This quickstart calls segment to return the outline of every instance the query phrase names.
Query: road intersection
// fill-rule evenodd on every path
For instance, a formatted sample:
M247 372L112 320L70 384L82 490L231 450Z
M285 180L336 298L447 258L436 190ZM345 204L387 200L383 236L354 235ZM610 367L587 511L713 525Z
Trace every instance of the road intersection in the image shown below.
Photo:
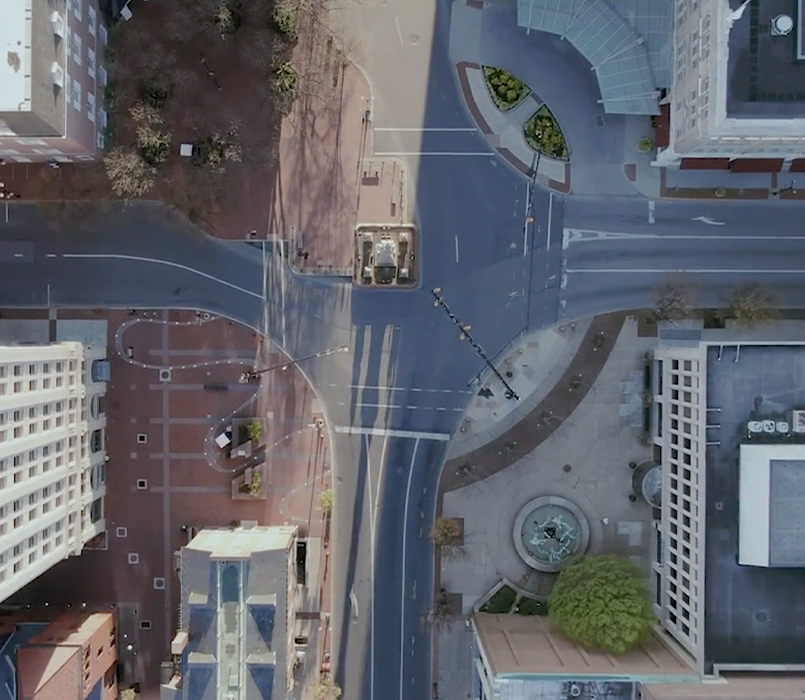
M0 292L5 306L189 308L228 317L267 334L293 358L345 344L352 350L301 366L315 388L332 432L335 470L333 655L346 694L371 700L429 698L431 651L427 616L432 605L433 553L427 534L434 515L438 478L450 437L473 395L473 379L483 371L482 363L432 301L429 290L437 285L490 357L497 357L525 332L608 311L647 306L654 287L675 271L684 271L700 286L705 303L715 302L738 283L761 282L787 306L805 306L803 208L793 201L715 202L657 201L649 224L649 207L643 197L558 196L537 188L528 207L529 181L490 153L461 101L448 52L449 3L415 0L409 3L357 5L356 24L370 38L365 48L373 58L369 77L374 89L375 148L403 159L410 170L414 219L421 233L422 288L399 292L356 290L344 279L300 277L289 270L282 246L253 241L225 242L205 236L155 204L93 210L69 233L52 227L50 205L13 203L7 223L0 222Z

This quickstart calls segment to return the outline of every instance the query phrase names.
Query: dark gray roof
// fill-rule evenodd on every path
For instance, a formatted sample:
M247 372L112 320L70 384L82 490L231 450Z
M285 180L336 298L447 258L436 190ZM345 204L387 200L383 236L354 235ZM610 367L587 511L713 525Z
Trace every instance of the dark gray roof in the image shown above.
M714 664L805 664L805 645L801 642L805 623L805 576L801 569L738 566L739 445L745 438L748 420L782 416L793 408L805 406L805 349L801 346L742 346L737 354L735 347L724 347L719 361L719 346L708 348L707 373L707 402L709 408L720 409L707 432L706 472L705 640L704 644L705 672L710 673Z
M772 459L770 463L770 496L769 513L770 517L769 544L769 566L784 567L805 567L805 461Z

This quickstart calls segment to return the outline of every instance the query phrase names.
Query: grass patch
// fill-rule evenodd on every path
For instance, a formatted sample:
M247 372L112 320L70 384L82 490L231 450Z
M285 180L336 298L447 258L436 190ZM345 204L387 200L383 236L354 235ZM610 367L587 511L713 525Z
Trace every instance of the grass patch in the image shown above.
M553 114L546 105L542 105L526 122L524 128L524 134L529 147L536 152L557 160L566 161L570 158L565 139Z
M492 614L506 614L510 613L514 604L517 595L515 591L508 586L503 586L480 608L480 612Z
M500 111L507 111L512 109L522 102L531 92L530 88L517 78L506 71L495 67L483 66L482 68L486 86L493 102Z
M547 616L548 612L548 608L547 603L526 597L521 597L517 604L515 611L517 614L525 616Z

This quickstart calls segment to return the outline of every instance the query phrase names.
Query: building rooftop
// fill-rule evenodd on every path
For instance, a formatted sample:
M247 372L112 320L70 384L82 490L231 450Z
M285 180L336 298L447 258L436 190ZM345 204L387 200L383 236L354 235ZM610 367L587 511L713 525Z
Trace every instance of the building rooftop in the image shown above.
M216 529L202 529L184 549L208 551L212 558L234 559L239 558L248 558L255 553L279 550L286 550L290 545L296 533L296 528L292 526L278 526L274 527L255 527L247 529Z
M805 117L805 61L797 59L797 43L801 32L797 22L797 0L753 0L732 27L729 35L728 84L726 108L728 117L780 119ZM781 15L786 15L794 20L794 28L786 35L775 35L772 29L772 20ZM731 9L739 8L744 0L729 0Z
M704 656L705 672L710 673L719 664L781 665L805 664L805 646L801 643L805 624L805 578L802 571L794 568L764 568L738 565L739 446L746 441L748 423L753 420L790 419L792 410L805 407L805 346L748 345L719 348L716 344L707 349L707 406L712 410L707 422L714 426L707 430L706 473L705 629Z
M637 676L641 677L674 676L683 681L685 677L696 678L696 672L681 657L676 655L656 637L652 637L636 649L617 657L601 652L584 648L558 634L552 621L546 617L478 613L474 617L474 622L490 667L495 674L540 676L544 678L574 678L614 676L620 678Z
M3 20L0 24L0 85L0 113L21 111L23 103L30 97L31 54L30 50L31 42L32 12L32 0L4 0L2 12Z
M805 567L805 444L741 444L740 449L739 564L766 567ZM789 421L775 422L767 421L767 426L782 426L781 433L792 429ZM751 430L759 431L762 425L761 421L753 421ZM751 431L746 439L754 437ZM764 437L769 433L758 433Z

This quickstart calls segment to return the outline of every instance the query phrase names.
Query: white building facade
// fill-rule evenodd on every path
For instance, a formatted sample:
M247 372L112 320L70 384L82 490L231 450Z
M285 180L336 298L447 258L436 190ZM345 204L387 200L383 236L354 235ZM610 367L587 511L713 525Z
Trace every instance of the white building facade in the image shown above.
M773 109L766 109L767 115L728 116L728 94L730 90L730 31L745 31L753 8L748 5L740 12L730 7L730 0L676 0L674 30L674 65L671 89L667 98L670 108L669 145L659 150L655 162L658 166L683 165L683 159L719 159L727 158L780 159L789 164L797 158L805 158L805 119L775 114Z
M84 545L105 530L104 500L105 492L105 391L103 350L86 351L80 342L62 342L49 345L0 346L0 601L6 599L64 558L80 554Z

